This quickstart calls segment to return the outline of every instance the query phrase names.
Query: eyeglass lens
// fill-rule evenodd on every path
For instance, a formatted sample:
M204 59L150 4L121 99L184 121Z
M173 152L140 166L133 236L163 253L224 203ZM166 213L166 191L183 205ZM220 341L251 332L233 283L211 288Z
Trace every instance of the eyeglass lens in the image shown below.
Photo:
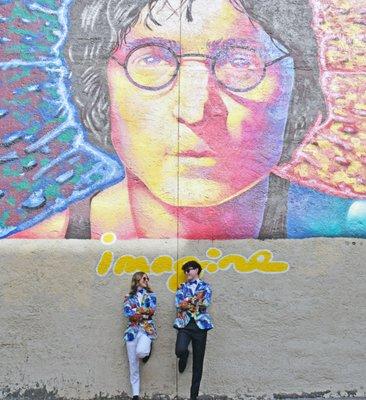
M127 73L134 83L141 87L155 89L163 87L173 79L177 73L178 69L178 61L174 53L170 50L164 47L156 45L147 45L133 50L129 55L126 64Z
M179 58L175 52L168 48L158 45L151 44L142 46L135 49L130 52L126 60L125 68L130 79L138 86L150 90L157 90L167 86L176 76L180 65ZM218 82L227 88L233 91L244 91L249 90L259 84L263 78L265 73L265 64L257 52L250 48L234 46L221 49L210 61L212 70Z

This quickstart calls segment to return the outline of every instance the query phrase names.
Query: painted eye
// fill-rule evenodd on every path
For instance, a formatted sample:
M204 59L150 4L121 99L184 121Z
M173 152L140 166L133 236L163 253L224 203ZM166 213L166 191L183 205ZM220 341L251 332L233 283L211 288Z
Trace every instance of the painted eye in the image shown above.
M237 91L245 91L256 86L260 82L264 75L265 67L264 63L260 56L254 50L247 48L235 47L231 47L221 52L214 66L216 76L219 82L230 90Z
M257 54L253 51L249 49L237 47L233 47L231 48L225 49L220 52L218 58L217 56L216 64L218 68L231 68L236 69L249 70L256 69L261 62L261 61Z
M157 65L163 61L161 57L154 55L148 55L144 57L140 60L140 62L150 66L155 65Z
M140 48L139 48L133 52L129 59L129 63L141 67L159 67L167 65L175 65L176 61L171 51L162 47L152 45Z
M241 57L236 57L229 60L229 61L232 66L238 68L246 68L250 67L250 63L247 58Z
M147 45L138 48L131 52L127 64L127 71L131 80L140 87L151 89L163 87L173 79L174 79L178 66L175 54L169 49L162 46L154 45Z

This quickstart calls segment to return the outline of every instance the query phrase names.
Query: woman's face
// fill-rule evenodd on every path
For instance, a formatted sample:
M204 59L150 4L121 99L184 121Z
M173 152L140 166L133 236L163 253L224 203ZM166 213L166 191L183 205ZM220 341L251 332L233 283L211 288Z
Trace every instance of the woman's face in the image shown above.
M142 276L139 281L138 284L139 287L144 288L148 287L149 279L149 278L146 274Z
M207 206L220 204L249 189L267 176L280 157L292 88L294 71L292 59L287 57L265 68L264 65L283 56L284 52L278 49L258 23L251 21L248 16L236 10L228 0L211 0L209 8L206 0L196 0L193 4L193 22L188 22L185 17L179 18L179 0L170 1L177 13L170 8L155 6L154 16L161 25L149 24L150 28L144 24L146 13L142 13L139 20L126 37L126 41L109 60L107 71L111 105L111 134L114 147L130 173L143 182L154 195L168 204L177 205L178 196L180 206ZM190 54L181 59L180 74L167 85L157 90L146 90L143 86L160 86L174 75L169 68L173 51L177 54ZM202 54L216 60L215 73L207 60ZM123 66L127 58L129 77ZM133 80L140 84L139 88Z

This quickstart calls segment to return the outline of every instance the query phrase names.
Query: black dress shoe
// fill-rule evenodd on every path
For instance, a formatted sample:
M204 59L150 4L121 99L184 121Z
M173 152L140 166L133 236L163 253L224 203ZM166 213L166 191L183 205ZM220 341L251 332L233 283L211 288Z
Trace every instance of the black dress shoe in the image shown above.
M139 396L137 395L136 395L132 397L132 400L139 400Z
M151 344L150 351L148 355L142 358L142 362L144 363L148 363L147 362L149 359L151 355L152 351L152 342ZM137 398L136 400L138 400Z
M189 353L188 349L179 359L178 365L178 369L180 373L183 373L186 367L189 354Z

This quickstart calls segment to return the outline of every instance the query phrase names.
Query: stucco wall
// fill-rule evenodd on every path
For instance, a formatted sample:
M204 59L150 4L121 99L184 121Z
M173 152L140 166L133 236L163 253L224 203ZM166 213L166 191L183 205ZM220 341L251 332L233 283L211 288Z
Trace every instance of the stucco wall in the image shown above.
M116 254L144 255L150 260L159 255L184 256L194 255L203 259L208 248L214 246L225 253L237 253L248 257L259 249L272 250L273 260L288 262L289 270L282 273L238 273L232 268L210 274L206 271L203 276L213 287L212 313L216 327L209 332L201 394L224 395L237 398L310 393L338 396L350 394L365 395L365 323L366 319L365 296L365 239L332 239L280 240L273 241L191 242L170 240L164 241L119 241L108 248ZM2 272L0 276L0 384L3 396L18 389L46 387L48 391L56 390L58 396L69 398L91 398L100 394L112 396L129 393L128 366L125 350L121 337L126 321L121 314L122 296L128 291L130 274L98 276L96 272L97 263L106 246L96 241L47 241L5 240L0 242ZM142 393L188 396L191 375L191 363L183 375L177 372L174 350L175 332L171 325L174 318L173 294L167 287L168 274L150 274L158 299L157 321L159 336L154 346L152 357L142 369ZM45 397L41 390L37 397Z

